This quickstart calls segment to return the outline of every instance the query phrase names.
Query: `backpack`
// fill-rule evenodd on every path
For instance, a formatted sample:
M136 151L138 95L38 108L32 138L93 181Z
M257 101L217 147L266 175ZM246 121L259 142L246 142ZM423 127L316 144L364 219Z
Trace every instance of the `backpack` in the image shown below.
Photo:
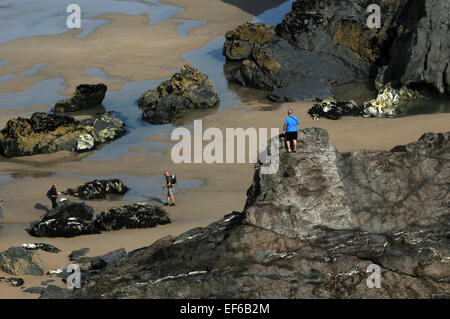
M52 194L52 188L50 188L47 193L46 195L48 199L49 198L50 199L52 195L51 192Z
M172 186L176 185L177 184L177 180L176 175L172 175L171 178L171 182Z

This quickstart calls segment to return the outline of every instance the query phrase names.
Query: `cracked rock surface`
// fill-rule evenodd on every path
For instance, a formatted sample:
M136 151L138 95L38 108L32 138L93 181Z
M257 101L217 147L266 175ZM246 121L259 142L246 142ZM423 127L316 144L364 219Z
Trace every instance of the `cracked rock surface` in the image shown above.
M326 131L315 128L302 130L299 135L299 152L295 154L283 154L280 159L280 169L275 175L261 175L257 165L244 211L232 213L206 227L193 229L177 237L168 236L147 247L136 250L108 265L92 278L72 296L78 298L424 298L449 296L450 230L449 202L450 151L449 132L442 134L426 133L416 142L387 151L356 151L349 153L339 153L330 142ZM367 288L368 268L373 263L381 268L381 288Z

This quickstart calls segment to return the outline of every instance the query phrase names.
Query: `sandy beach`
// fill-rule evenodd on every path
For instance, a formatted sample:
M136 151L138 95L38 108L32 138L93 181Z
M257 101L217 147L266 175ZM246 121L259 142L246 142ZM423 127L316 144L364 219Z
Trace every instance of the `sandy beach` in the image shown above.
M161 154L156 156L143 152L141 147L130 145L130 155L98 161L87 160L92 153L76 154L64 152L11 159L0 158L0 197L5 200L5 215L1 222L0 239L0 251L25 243L46 242L62 250L57 255L39 251L45 271L64 267L70 263L68 257L71 251L87 247L91 249L87 256L96 256L122 247L129 251L146 246L165 236L175 236L192 228L205 226L226 214L243 209L246 199L246 192L253 179L253 164L173 164L169 146L157 149ZM22 76L0 83L0 93L17 93L28 89L45 80L61 77L65 88L60 94L69 95L78 84L85 82L104 82L110 91L121 90L126 83L167 77L186 62L182 56L185 52L200 48L208 42L224 35L226 31L243 22L250 21L270 5L265 1L261 2L262 9L250 12L235 5L238 1L202 0L164 0L164 3L184 8L174 19L207 21L202 25L194 28L183 38L178 33L177 28L182 22L164 21L148 26L150 20L147 15L106 14L98 18L110 21L85 38L76 37L79 31L73 30L54 35L20 38L0 45L0 61L11 62L0 67L0 77L10 74L19 74L41 63L48 63L35 74ZM31 222L40 219L51 205L45 195L49 186L57 182L61 190L78 186L96 177L122 175L149 177L162 174L165 169L176 173L180 184L189 179L202 180L203 186L176 192L177 206L166 208L173 223L155 228L114 231L71 238L34 238L25 231ZM346 117L337 121L322 119L315 121L306 113L313 103L301 102L277 104L269 102L260 91L244 89L242 103L223 110L202 115L203 129L214 126L225 132L226 128L281 128L288 109L292 108L300 120L300 128L319 127L327 130L334 145L341 153L362 149L389 150L395 146L415 141L425 132L442 132L450 130L450 113L421 115L390 119L375 119ZM10 119L19 116L30 116L30 112L49 110L50 105L39 105L23 108L19 104L16 109L9 107L0 109L0 128ZM36 298L40 295L27 293L0 281L0 298ZM58 277L45 275L41 277L23 276L26 288L40 285L42 281L54 279L53 284L65 287ZM97 212L126 203L122 201L85 201ZM174 145L168 134L154 135L149 132L146 140ZM101 68L108 78L95 78L85 71L90 67ZM192 130L191 120L178 123ZM162 195L149 193L147 200ZM0 277L14 277L0 271ZM221 14L211 14L210 7Z

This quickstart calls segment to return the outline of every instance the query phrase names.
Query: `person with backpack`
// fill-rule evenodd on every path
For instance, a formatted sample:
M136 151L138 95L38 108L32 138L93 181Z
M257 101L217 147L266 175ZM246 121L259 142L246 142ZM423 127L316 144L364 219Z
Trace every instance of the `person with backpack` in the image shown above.
M47 197L51 200L52 204L52 209L54 209L56 208L56 204L58 196L58 195L62 194L61 193L57 191L58 184L54 184L47 193Z
M173 189L176 184L176 176L174 175L170 175L168 171L165 171L165 177L166 183L161 187L166 188L167 188L167 202L163 205L168 206L176 206L173 192ZM169 205L170 199L173 202Z

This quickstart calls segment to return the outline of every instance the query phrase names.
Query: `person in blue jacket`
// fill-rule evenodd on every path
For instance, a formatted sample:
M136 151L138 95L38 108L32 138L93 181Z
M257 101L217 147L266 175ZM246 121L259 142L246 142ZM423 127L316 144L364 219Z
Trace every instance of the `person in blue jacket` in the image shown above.
M296 153L297 147L297 133L298 129L297 126L299 123L299 121L297 117L293 115L293 110L289 108L288 112L288 116L285 120L284 122L283 135L284 133L287 149L287 153L292 153L290 152ZM291 149L292 146L292 151Z

